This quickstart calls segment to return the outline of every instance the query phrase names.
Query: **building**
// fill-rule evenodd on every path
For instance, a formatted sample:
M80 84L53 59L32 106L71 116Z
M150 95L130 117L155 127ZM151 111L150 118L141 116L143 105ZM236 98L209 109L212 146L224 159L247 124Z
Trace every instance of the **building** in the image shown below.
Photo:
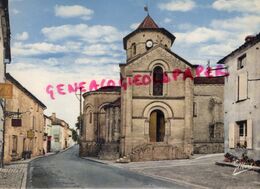
M235 152L237 148L246 147L249 157L255 159L260 159L260 109L260 49L260 32L257 36L246 36L245 43L219 61L218 64L224 64L228 67L230 75L225 81L224 94L224 114L225 136L225 151Z
M123 38L123 43L126 54L126 63L120 65L121 87L105 87L83 94L84 100L83 119L83 130L81 138L80 153L83 156L96 156L103 159L115 159L119 157L123 157L128 158L132 161L155 160L189 158L194 152L201 153L223 152L223 89L224 77L214 78L206 78L196 77L196 69L198 66L192 64L172 51L171 48L175 40L175 36L163 28L159 27L148 14L138 28Z
M56 152L54 151L59 151L65 149L69 147L69 141L71 136L69 130L70 132L69 124L67 123L63 120L56 117L56 113L51 113L53 114L49 117L51 120L52 127L51 134L52 132L51 141L51 151Z
M5 163L12 161L18 160L24 157L25 153L28 153L33 156L43 155L43 148L44 126L44 111L46 107L43 103L30 92L25 88L15 79L11 75L7 73L6 76L6 82L13 85L13 99L6 99L5 134L4 159Z
M6 63L10 63L11 61L10 41L10 28L9 19L8 4L8 0L3 0L1 1L0 2L0 18L1 16L0 23L0 85L4 85L5 83L5 67ZM3 159L3 151L4 133L4 109L5 105L4 101L4 97L0 92L0 105L1 103L0 110L0 157L1 161L0 163L0 167L2 167ZM1 88L0 91L4 91Z
M52 134L52 121L48 116L44 115L44 136L43 140L44 152L46 153L51 152L51 148Z

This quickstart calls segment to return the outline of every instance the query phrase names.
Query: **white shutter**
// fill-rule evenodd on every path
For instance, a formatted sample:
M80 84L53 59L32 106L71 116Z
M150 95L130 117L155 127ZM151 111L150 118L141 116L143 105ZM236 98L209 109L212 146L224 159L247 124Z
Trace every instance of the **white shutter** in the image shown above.
M239 99L239 76L237 76L235 80L235 101L238 101ZM232 87L232 86L231 85L231 87Z
M247 72L246 72L239 74L239 100L242 100L247 99Z
M253 127L252 120L250 119L248 120L247 121L247 147L248 149L252 149L253 147L253 143L252 145L253 140L252 136L253 132Z
M234 123L230 123L229 126L229 148L234 148L235 146L235 128L236 124Z

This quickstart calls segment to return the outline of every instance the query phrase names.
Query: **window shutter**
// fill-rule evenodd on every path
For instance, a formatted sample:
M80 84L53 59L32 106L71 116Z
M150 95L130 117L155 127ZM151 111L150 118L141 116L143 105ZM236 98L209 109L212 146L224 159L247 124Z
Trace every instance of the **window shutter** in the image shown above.
M250 119L248 120L247 121L247 147L248 149L252 149L253 147L253 143L252 145L253 139L252 141L253 137L252 139L253 127L252 120Z
M230 123L229 126L229 148L234 148L235 146L235 123Z
M245 73L241 73L239 76L239 100L242 100L247 99L247 72L243 72Z
M239 76L237 76L235 80L235 86L236 90L235 91L235 101L238 101L239 99Z

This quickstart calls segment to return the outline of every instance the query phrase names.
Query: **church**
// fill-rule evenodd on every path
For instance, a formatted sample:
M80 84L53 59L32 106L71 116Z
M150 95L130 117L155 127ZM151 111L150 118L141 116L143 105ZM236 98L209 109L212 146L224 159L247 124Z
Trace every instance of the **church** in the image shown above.
M123 38L123 46L126 53L126 63L119 64L120 70L121 86L111 86L99 88L98 90L87 92L83 94L84 101L83 106L83 124L80 145L80 155L96 157L102 159L136 161L141 161L175 159L189 158L196 153L214 153L223 152L224 148L223 146L224 142L223 134L224 130L223 117L223 99L224 77L196 77L196 69L198 66L192 64L172 51L171 48L175 40L175 36L164 28L159 27L153 19L148 14L138 28ZM174 77L175 72L172 70L180 70L177 75L184 75L185 70L189 70L192 76L187 78L183 77ZM130 85L130 79L134 84Z

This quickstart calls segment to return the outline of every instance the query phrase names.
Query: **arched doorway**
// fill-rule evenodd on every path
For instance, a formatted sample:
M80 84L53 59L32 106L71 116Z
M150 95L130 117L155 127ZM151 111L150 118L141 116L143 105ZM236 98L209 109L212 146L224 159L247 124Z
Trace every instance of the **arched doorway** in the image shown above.
M164 115L162 111L158 110L153 110L150 115L149 132L150 142L162 142L164 141L165 131L165 124Z

